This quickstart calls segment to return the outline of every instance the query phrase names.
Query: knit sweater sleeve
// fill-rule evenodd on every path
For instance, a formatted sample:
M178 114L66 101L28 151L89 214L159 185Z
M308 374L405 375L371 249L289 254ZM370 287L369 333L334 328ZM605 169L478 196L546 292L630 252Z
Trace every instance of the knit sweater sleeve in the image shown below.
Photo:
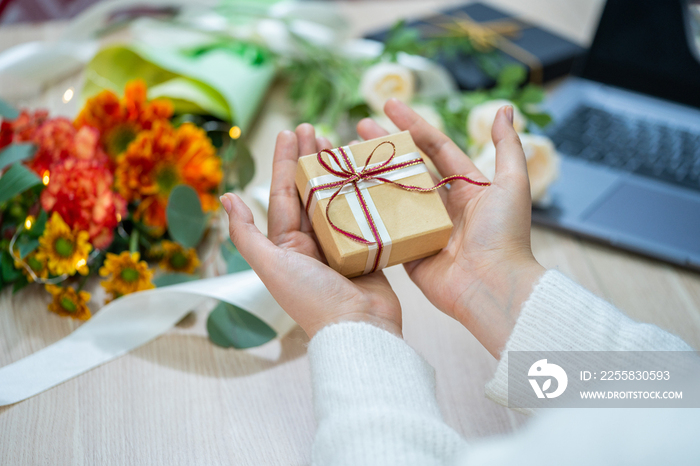
M312 452L312 464L317 465L403 465L440 465L452 463L455 456L466 447L466 442L442 420L435 394L434 369L401 339L386 331L368 324L359 322L346 322L326 327L316 334L309 345L309 350L315 410L318 426Z
M583 452L602 438L620 438L620 433L639 430L638 434L623 437L631 442L628 446L618 443L576 457L572 464L619 464L631 454L651 459L637 464L657 464L652 454L669 454L665 450L653 449L654 439L665 438L670 451L693 458L700 457L698 452L688 456L688 433L696 430L698 421L684 410L652 410L642 416L618 416L617 411L607 410L597 418L589 416L589 410L542 416L529 429L514 436L470 446L443 421L436 401L433 369L401 339L382 329L361 322L346 322L326 327L316 334L308 346L315 408L318 425L312 452L312 464L317 465L397 465L536 464L562 462L572 444ZM652 325L634 322L612 306L553 270L543 275L523 308L497 368L495 378L487 385L487 397L507 405L507 364L509 350L618 350L663 350L692 351L690 347L678 338ZM542 458L540 450L533 447L547 437L555 447L548 449L552 461ZM621 461L600 461L608 456ZM607 456L596 457L603 450Z
M549 270L539 280L530 296L523 306L519 317L502 354L494 377L486 386L486 397L507 407L508 401L508 351L694 351L683 340L651 324L637 322L626 316L611 304L593 294L555 270Z

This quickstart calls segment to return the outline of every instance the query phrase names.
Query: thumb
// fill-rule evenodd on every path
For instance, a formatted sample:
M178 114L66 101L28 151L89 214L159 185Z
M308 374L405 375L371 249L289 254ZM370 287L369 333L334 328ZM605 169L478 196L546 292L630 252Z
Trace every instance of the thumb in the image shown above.
M228 193L221 196L220 200L229 217L229 232L231 240L248 264L259 274L268 266L272 265L276 260L277 256L276 251L276 246L263 235L255 225L253 215L251 211L245 203L235 194Z
M517 133L512 126L514 108L508 105L500 108L497 113L492 128L492 136L493 142L496 148L496 170L494 181L509 179L511 181L523 181L529 184L526 160L522 145Z

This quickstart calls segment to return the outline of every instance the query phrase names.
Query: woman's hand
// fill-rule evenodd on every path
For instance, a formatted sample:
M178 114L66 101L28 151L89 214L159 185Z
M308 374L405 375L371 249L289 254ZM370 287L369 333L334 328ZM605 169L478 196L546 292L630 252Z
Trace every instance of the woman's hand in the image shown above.
M222 195L221 201L229 216L230 237L239 251L265 284L280 305L311 337L326 325L343 321L366 321L401 336L401 311L399 302L383 273L379 272L352 279L347 279L326 265L324 257L317 244L314 233L301 205L294 182L298 157L333 147L327 140L315 137L313 125L302 124L293 132L284 130L278 136L274 155L267 238L254 226L252 213L239 197L233 194Z
M458 181L453 182L446 196L446 206L454 224L454 229L448 245L437 255L405 264L406 269L412 279L434 305L466 326L493 355L498 358L513 328L521 307L545 269L533 258L530 243L531 200L525 155L512 123L513 107L503 107L498 112L492 130L492 137L497 149L495 179L490 187L481 187ZM403 103L392 99L385 105L385 113L400 130L408 130L419 148L432 160L442 176L461 174L480 181L487 181L470 160L449 138L427 123ZM364 119L358 125L358 133L366 140L388 134L372 120Z

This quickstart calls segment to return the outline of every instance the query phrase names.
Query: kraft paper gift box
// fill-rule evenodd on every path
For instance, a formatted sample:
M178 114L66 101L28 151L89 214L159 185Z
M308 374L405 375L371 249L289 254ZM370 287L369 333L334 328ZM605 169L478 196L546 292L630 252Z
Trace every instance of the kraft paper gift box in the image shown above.
M340 192L331 200L338 187L314 190L313 188L342 183L343 178L332 174L318 161L318 153L300 157L297 168L296 185L308 214L320 245L330 266L347 277L354 277L390 266L433 255L447 245L453 225L437 191L419 192L404 189L390 183L373 180L362 180L357 183L357 191L352 183L345 184ZM424 163L415 163L423 160L408 131L406 131L332 150L336 159L325 153L320 153L327 166L338 172L345 170L352 173L341 151L343 149L356 172L361 172L371 154L369 169L376 168L389 160L395 147L395 154L386 171L378 176L400 184L432 189L434 183ZM373 244L362 244L337 230L341 230ZM401 164L409 165L399 169L389 170ZM329 202L328 214L330 223L325 212Z

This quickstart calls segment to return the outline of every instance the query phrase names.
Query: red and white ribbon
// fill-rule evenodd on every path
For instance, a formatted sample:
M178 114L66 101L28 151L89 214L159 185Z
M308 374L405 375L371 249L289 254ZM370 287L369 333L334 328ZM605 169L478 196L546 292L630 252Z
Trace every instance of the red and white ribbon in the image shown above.
M381 269L388 264L391 248L391 239L369 192L369 188L384 183L388 183L405 190L420 192L430 192L443 186L454 180L462 180L480 186L489 186L489 182L478 182L460 175L445 178L433 187L427 188L399 183L398 180L428 171L418 151L396 157L396 146L390 141L383 141L372 150L364 166L359 171L350 148L346 146L331 150L322 150L317 155L318 162L329 174L310 179L307 184L303 198L307 214L311 220L318 200L329 198L326 208L326 217L331 227L339 233L357 242L367 245L369 251L364 273L371 273ZM335 197L344 194L361 231L362 237L336 226L330 217L330 207ZM371 160L375 152L385 143L392 146L392 154L386 161L372 164ZM329 156L329 164L323 158L324 153Z

